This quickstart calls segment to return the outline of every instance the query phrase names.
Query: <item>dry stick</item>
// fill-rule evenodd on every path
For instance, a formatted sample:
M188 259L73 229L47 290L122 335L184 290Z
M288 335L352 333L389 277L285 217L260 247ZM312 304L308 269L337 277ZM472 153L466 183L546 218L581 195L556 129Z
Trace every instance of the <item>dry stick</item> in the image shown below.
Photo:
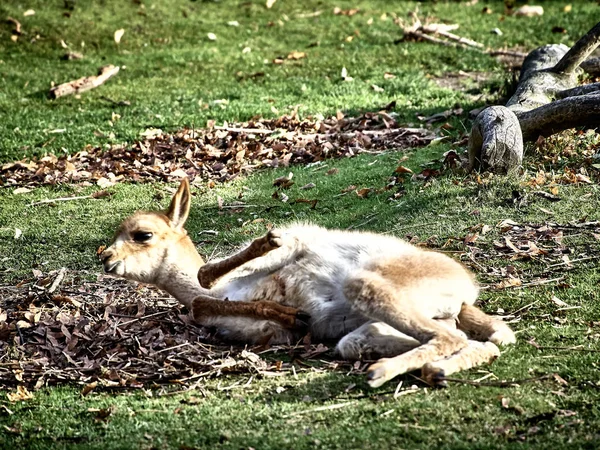
M433 37L419 31L410 31L404 34L432 42L438 44L448 46L458 46L467 47L456 42L451 42L441 39Z
M432 32L440 35L464 45L472 47L480 48L484 48L484 45L475 41L459 36L444 30L436 30L434 29L430 31L426 26L422 28L426 32Z
M256 134L271 134L278 130L269 130L254 128L243 128L233 127L215 126L214 129L219 130L241 133Z
M51 295L58 287L63 280L67 270L65 267L62 267L54 281L50 287L47 291Z
M557 267L565 265L570 265L573 263L583 261L591 260L600 259L600 255L596 256L593 256L580 258L572 260L568 262L563 262L555 264L550 265L546 268L550 269L549 268Z
M511 56L516 57L523 58L527 57L527 53L520 52L516 51L506 50L487 50L489 51L485 52L491 56Z
M335 404L327 406L324 406L297 412L289 414L283 416L283 418L286 418L305 414L322 411L338 409L355 404L357 401L350 401L350 402Z
M14 33L19 35L22 33L21 24L19 21L11 17L7 17L6 21L7 23L11 23L15 25Z
M164 314L170 313L173 310L165 310L138 318L132 320L127 322L122 323L117 325L117 328L120 327L139 321L152 317L153 317Z
M103 84L110 78L119 72L119 67L112 65L101 67L97 76L92 76L84 77L53 87L49 92L49 97L53 99L68 95L77 94L97 87Z
M535 345L530 342L528 342L529 344L533 346L537 349L542 350L546 349L551 350L555 350L576 351L585 352L596 353L600 353L600 350L594 349L589 349L583 348L579 346L570 347L552 346L545 346Z
M584 36L576 42L562 58L550 71L554 73L563 73L569 75L573 73L588 57L600 44L600 21Z
M465 384L476 386L503 387L515 387L520 385L520 384L550 379L553 377L553 373L548 375L544 375L540 377L535 377L512 381L504 381L484 382L480 382L462 379L456 378L452 378L444 377L443 380L446 381Z

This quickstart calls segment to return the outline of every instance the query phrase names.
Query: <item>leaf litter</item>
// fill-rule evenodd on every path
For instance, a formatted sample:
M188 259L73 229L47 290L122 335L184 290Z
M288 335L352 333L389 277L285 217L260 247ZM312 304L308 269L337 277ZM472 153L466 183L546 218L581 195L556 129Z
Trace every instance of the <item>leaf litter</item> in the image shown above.
M109 389L143 388L170 385L186 388L201 383L206 379L234 373L247 373L260 376L282 376L305 370L316 371L344 367L344 371L362 372L363 368L356 368L350 363L336 361L324 355L329 349L321 344L313 345L308 334L300 345L250 348L232 347L219 339L214 330L196 325L179 302L154 287L125 281L99 274L95 281L88 281L89 273L63 270L45 273L35 269L31 277L13 285L0 285L0 386L17 389L7 393L10 402L23 401L33 398L35 390L47 385L78 383L82 386L81 395L85 396L100 388ZM301 361L314 359L309 366ZM291 360L283 363L278 355Z
M328 119L299 119L295 113L274 119L256 119L245 123L217 126L210 120L206 129L184 129L171 135L152 128L141 135L145 138L131 145L113 145L109 150L89 146L73 155L50 155L3 164L0 168L0 186L19 188L70 183L108 187L120 182L139 182L172 181L187 176L192 182L209 181L225 182L262 168L288 166L292 164L308 164L331 158L351 157L364 152L376 153L428 145L436 136L429 129L400 127L392 115L385 111L369 112L353 118L345 118L342 112Z

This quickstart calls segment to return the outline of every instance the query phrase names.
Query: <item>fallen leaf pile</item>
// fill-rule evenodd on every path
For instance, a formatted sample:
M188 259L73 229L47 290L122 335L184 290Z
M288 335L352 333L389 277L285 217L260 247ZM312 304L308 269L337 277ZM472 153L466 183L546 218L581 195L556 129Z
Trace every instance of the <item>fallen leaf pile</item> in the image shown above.
M383 111L376 113L367 113L355 118L344 118L343 114L324 120L299 120L295 115L285 116L272 120L260 119L241 124L226 124L222 127L209 123L209 128L197 130L186 129L171 135L158 130L147 130L144 134L145 139L130 146L114 146L109 150L90 147L71 156L48 155L41 158L8 163L0 167L0 185L18 187L65 183L96 184L104 188L123 181L139 182L172 180L187 176L192 180L228 181L242 174L247 174L259 168L285 166L296 163L304 164L335 157L350 157L363 152L378 152L426 145L435 138L431 130L399 127L393 117Z
M599 259L598 252L600 245L600 222L575 222L568 224L560 224L549 222L543 224L519 223L506 219L495 226L496 233L492 239L485 235L494 228L487 225L474 226L463 240L468 258L474 265L467 263L480 274L480 279L486 282L486 288L499 289L525 285L529 286L550 283L560 283L564 278L565 272L573 269L583 262L596 264ZM529 261L536 260L535 269L516 265L516 261ZM511 261L508 265L498 263L499 259Z
M292 370L291 363L271 359L267 361L257 354L240 346L232 348L213 336L212 331L194 324L189 316L175 300L155 288L99 275L97 281L85 281L80 278L81 274L64 270L44 274L36 270L32 278L23 281L14 286L0 285L0 296L3 300L0 312L0 354L4 355L0 367L0 386L10 387L19 386L11 401L30 399L29 391L60 383L77 382L85 385L81 394L86 394L97 387L120 388L139 388L150 385L174 383L184 387L200 381L227 373L248 373L270 376L284 375ZM327 347L312 345L308 337L302 347L271 347L270 352L279 351L283 354L305 359L315 358L322 359ZM338 367L339 362L323 362L329 369ZM364 370L361 365L350 370Z

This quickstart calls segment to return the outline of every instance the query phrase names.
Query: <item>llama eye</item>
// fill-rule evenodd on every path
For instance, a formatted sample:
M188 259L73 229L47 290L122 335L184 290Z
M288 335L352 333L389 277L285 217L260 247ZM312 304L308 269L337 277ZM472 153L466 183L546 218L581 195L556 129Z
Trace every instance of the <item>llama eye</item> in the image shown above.
M134 241L139 242L146 242L152 238L154 233L150 232L140 232L142 231L134 233L133 237Z

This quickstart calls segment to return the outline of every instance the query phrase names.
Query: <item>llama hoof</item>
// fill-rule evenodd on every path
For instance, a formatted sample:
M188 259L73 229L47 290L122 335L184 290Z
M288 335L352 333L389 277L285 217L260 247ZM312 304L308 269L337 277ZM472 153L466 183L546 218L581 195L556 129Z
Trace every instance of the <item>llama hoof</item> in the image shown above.
M283 241L280 233L278 230L272 229L267 233L266 238L269 245L272 249L281 247L283 245Z
M295 316L296 322L296 327L299 328L307 328L309 325L309 321L311 316L307 313L303 311L298 311Z
M445 371L441 368L437 367L430 363L429 363L422 367L422 372L421 377L425 382L432 386L436 388L445 388L448 386L445 375Z
M383 358L369 367L367 374L367 382L371 388L377 388L381 386L392 378L394 377L390 375L387 369L387 359Z
M199 282L202 287L208 289L210 288L214 280L214 278L211 273L207 270L204 270L206 266L202 266L199 270L197 276Z
M500 345L508 345L516 343L516 337L513 331L507 327L502 327L496 331L489 337L489 341L495 344Z

